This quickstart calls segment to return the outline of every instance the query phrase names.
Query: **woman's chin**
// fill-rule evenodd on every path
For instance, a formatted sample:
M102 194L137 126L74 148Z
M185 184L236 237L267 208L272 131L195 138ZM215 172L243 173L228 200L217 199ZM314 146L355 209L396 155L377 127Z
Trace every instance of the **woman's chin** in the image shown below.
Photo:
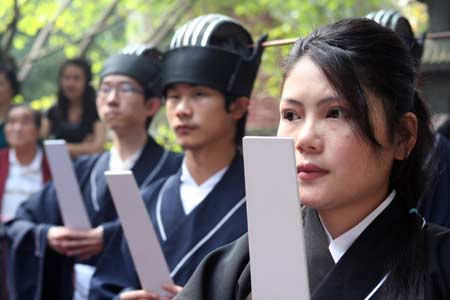
M314 201L308 201L306 198L306 200L302 198L300 198L300 201L301 205L309 207L314 208Z
M320 209L323 205L322 201L316 197L314 197L300 196L300 201L303 206L306 206L315 209Z

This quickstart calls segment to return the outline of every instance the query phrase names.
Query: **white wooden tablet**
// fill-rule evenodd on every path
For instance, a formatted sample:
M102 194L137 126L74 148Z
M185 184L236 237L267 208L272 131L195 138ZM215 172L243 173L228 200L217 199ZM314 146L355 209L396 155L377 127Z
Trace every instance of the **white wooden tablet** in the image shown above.
M245 137L243 141L248 224L252 294L252 299L259 300L288 299L306 300L310 299L300 203L299 198L293 139L289 138L267 137Z
M144 202L140 194L137 184L131 171L106 171L105 176L126 238L142 288L148 291L157 292L166 296L166 292L160 286L165 283L168 284L173 284L166 261L155 232L148 212Z
M75 173L71 159L64 140L44 140L44 146L46 153L55 188L64 226L74 229L91 229L91 224L86 209Z

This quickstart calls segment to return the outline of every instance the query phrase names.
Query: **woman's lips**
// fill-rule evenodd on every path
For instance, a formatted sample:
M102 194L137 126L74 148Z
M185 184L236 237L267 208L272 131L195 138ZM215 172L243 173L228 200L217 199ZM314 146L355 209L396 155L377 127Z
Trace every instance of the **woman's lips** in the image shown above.
M316 165L312 163L302 163L297 166L297 174L298 178L305 181L308 180L313 180L321 177L327 174L328 172L327 170L323 169Z

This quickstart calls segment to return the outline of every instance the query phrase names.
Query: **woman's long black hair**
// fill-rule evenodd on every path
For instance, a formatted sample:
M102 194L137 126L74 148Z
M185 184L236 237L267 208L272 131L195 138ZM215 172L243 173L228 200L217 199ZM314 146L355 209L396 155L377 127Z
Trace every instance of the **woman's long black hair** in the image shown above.
M382 145L376 139L370 117L369 106L369 93L376 96L384 106L391 143L396 136L406 138L411 134L401 121L402 116L408 112L414 113L418 119L417 141L411 152L405 154L405 160L395 160L390 177L390 189L396 189L398 197L393 201L399 201L405 213L405 221L400 225L402 233L401 240L402 248L397 253L393 253L386 271L390 274L382 290L382 299L390 300L405 299L424 300L424 259L423 255L424 245L422 231L422 220L413 214L408 214L409 210L417 207L426 187L427 177L431 172L424 167L434 169L436 165L432 162L426 163L428 154L431 152L434 141L434 136L427 107L417 91L417 80L413 60L406 45L397 34L373 21L366 19L348 19L320 28L296 42L289 56L285 61L283 83L301 57L308 56L323 72L340 97L346 101L350 107L351 119L357 133L365 140L369 142L376 153L382 149Z
M61 66L59 70L58 77L58 83L57 102L58 114L61 119L67 121L68 117L69 100L63 91L61 83L61 79L64 71L67 66L75 66L81 69L84 74L85 78L85 83L83 95L82 97L83 101L83 108L82 121L87 114L93 103L95 104L96 94L95 90L91 84L92 76L91 66L88 60L81 57L66 60Z

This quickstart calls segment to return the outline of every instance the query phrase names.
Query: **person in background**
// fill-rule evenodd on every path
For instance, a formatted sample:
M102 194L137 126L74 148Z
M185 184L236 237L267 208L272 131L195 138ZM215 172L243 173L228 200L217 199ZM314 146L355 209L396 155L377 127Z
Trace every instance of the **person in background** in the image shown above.
M17 78L15 62L9 57L3 56L5 57L0 57L0 148L7 148L7 143L5 134L4 129L6 116L9 109L12 104L13 99L20 91L20 83Z
M185 151L183 163L178 172L156 186L150 186L142 192L145 203L175 284L164 286L170 298L177 293L189 278L199 263L209 252L238 238L247 231L243 161L240 149L245 130L247 112L251 93L263 52L262 39L255 43L249 32L236 20L222 15L212 14L198 17L185 24L177 30L172 38L170 48L164 55L162 83L167 118L170 126L175 133L177 141ZM125 236L118 230L102 255L91 283L90 300L117 299L161 299L155 291L142 290ZM150 261L153 254L147 253Z
M33 194L41 190L46 182L50 180L50 173L48 165L42 150L39 144L39 137L41 122L41 114L24 104L20 105L12 106L8 112L5 123L5 129L6 139L10 148L0 150L0 242L0 271L2 275L0 281L0 299L7 299L7 239L4 228L3 222L7 222L14 218L17 209L20 204L25 201Z
M0 299L4 300L8 300L7 278L6 273L7 275L7 244L6 231L2 221L0 221L0 274L2 274L2 276L0 276Z
M61 66L58 77L58 85L57 102L47 111L45 120L43 124L42 136L46 138L63 139L66 141L69 151L72 157L84 154L92 154L101 152L103 150L106 137L106 129L105 125L99 118L95 103L96 93L91 84L92 76L90 63L84 58L73 58L65 61Z
M54 185L50 183L39 193L35 195L20 206L14 219L7 224L7 233L11 243L9 276L11 300L73 300L82 300L87 298L89 284L99 256L110 240L113 229L117 227L117 216L104 174L108 170L131 170L139 187L143 188L176 172L181 164L181 156L166 150L148 134L148 128L161 103L160 92L161 63L159 55L145 48L137 47L130 47L106 60L100 76L101 80L96 102L100 117L112 131L112 146L110 150L94 155L84 155L77 158L74 163L75 174L79 184L85 208L92 226L91 230L76 230L64 226L59 207Z
M4 222L12 219L15 215L17 208L27 199L33 194L41 190L46 182L50 181L50 171L42 149L39 144L39 137L41 125L41 114L24 104L12 106L7 115L5 123L5 128L6 138L9 145L9 149L0 150L0 204L1 218Z
M432 119L434 127L437 133L438 133L443 136L448 140L450 140L450 114L448 113L440 113L442 114L438 114L434 115Z
M427 192L422 200L419 208L425 219L433 223L441 225L450 228L450 141L448 138L450 135L450 117L447 113L441 115L433 116L434 127L436 131L436 142L435 140L433 151L430 156L434 159L430 161L437 161L437 171L429 181Z

